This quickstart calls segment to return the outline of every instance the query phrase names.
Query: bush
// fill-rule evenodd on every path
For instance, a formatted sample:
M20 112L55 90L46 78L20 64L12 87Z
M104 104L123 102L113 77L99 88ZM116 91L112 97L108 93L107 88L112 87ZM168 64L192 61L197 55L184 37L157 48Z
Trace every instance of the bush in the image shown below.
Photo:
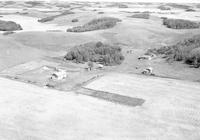
M200 35L196 35L198 36L195 36L191 38L186 39L182 41L181 41L175 45L172 46L174 51L173 50L174 59L180 61L185 60L183 61L188 61L186 60L190 57L190 53L192 50L200 47Z
M167 19L167 17L161 17L161 19Z
M38 20L38 22L42 22L42 23L54 20L56 17L57 16L49 16L51 17L46 17Z
M129 17L133 18L136 18L149 19L150 15L149 13L139 13L137 14L135 14Z
M102 42L99 42L95 43L87 43L83 45L77 46L71 49L64 57L67 60L71 60L77 63L81 63L90 61L93 62L98 62L104 65L116 65L121 64L121 63L124 59L124 58L121 52L121 48L116 46L112 46L107 44L103 44Z
M94 66L93 62L89 61L88 62L88 66L90 69Z
M38 20L38 22L42 22L42 23L54 20L54 19L59 17L62 16L70 14L74 14L74 12L68 11L64 11L64 12L58 15L51 16L43 18Z
M187 12L195 12L196 10L190 8L188 9L184 10Z
M113 3L106 6L107 7L113 7L124 8L128 8L128 6L122 3Z
M13 5L17 3L14 1L5 1L5 5Z
M145 53L146 55L153 54L160 55L158 54L165 55L171 55L173 52L172 47L168 46L162 46L164 47L160 47L159 49L152 48L154 49L150 49Z
M78 22L78 19L72 19L72 22Z
M122 21L117 18L107 17L102 17L104 18L95 19L82 26L79 26L67 29L67 32L83 32L97 30L106 29L114 27L117 23L118 22Z
M59 3L55 5L57 6L55 7L66 8L70 8L71 7L70 4Z
M39 1L28 1L24 3L31 5L31 7L39 6L43 6L43 3Z
M185 39L181 41L174 45L170 46L165 46L158 49L151 49L146 52L149 53L154 53L158 55L158 54L165 55L166 57L166 58L175 60L176 61L183 61L188 64L200 65L200 35L197 35L190 38Z
M164 5L160 5L159 7L158 5L158 9L163 10L171 10L171 8L167 6Z
M173 3L169 3L166 5L168 5L174 8L185 9L191 8L189 7L191 6L181 4Z
M104 14L104 12L98 12L98 14Z
M2 34L5 35L14 34L16 32L11 31L7 31Z
M199 47L197 48L196 48L190 51L189 55L187 56L185 62L188 64L192 64L197 66L198 65L199 67L200 63L200 47Z
M128 8L128 6L124 4L119 4L118 7L121 8Z
M167 18L163 19L163 25L167 26L168 28L177 29L188 29L199 28L200 26L200 24L198 23L187 20L179 19L170 19Z
M16 22L10 21L4 21L0 20L0 31L9 31L22 30L22 27L18 24L14 23Z

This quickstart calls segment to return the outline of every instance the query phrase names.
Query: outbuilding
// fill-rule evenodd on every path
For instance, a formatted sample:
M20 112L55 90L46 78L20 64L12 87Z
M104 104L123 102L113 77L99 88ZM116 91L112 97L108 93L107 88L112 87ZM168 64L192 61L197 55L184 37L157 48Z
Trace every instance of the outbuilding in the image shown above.
M65 70L61 69L56 69L55 72L52 73L51 78L51 79L56 80L62 80L66 78L67 76L67 72Z

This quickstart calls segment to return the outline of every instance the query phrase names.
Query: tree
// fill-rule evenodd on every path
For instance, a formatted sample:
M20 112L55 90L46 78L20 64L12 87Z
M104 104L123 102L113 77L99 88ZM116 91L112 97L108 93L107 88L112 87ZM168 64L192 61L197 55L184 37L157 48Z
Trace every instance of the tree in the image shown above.
M94 65L92 61L89 61L88 63L88 67L90 71L91 71Z
M94 62L98 62L105 65L116 65L121 64L121 63L124 59L123 54L122 56L121 48L117 46L107 45L109 44L104 44L100 42L95 43L90 42L92 43L87 43L83 45L77 46L73 48L65 55L65 59L68 60L73 60L74 62L81 63L90 61Z

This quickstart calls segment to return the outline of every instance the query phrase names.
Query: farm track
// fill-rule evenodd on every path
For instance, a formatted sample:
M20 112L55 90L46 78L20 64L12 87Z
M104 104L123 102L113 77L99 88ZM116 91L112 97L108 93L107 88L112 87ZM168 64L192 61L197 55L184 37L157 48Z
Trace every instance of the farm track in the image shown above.
M121 95L120 94L116 94L108 92L94 90L86 88L82 88L77 91L76 92L76 93L89 96L104 100L119 104L123 105L132 106L130 107L140 106L146 101L144 100L139 98L135 98Z

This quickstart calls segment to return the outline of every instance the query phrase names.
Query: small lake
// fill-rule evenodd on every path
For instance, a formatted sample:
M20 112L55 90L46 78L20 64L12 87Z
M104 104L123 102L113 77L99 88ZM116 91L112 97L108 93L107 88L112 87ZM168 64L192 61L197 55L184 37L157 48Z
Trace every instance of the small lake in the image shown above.
M106 12L111 13L117 13L122 11L124 12L148 12L146 11L150 12L151 15L160 17L164 17L178 19L182 19L196 21L200 21L200 10L198 10L194 12L185 12L185 10L181 9L164 10L161 10L157 8L153 7L144 7L140 6L142 7L138 7L122 8L111 7L101 8L87 8L91 10L97 9L97 10ZM131 13L133 14L135 13Z
M0 11L0 13L6 13L4 12L9 13L20 12L24 10L24 9L29 10L43 11L56 11L59 9L55 8L30 8L24 7L23 9L21 8L2 8L1 6Z
M41 31L56 30L66 31L66 29L72 27L70 26L62 26L55 24L46 23L42 23L38 22L38 18L34 17L30 17L21 15L1 15L4 17L0 17L0 20L8 21L12 21L16 22L16 23L21 25L23 29L22 31ZM21 31L17 31L20 32L21 32Z
M152 15L160 17L164 17L176 19L182 19L194 21L200 21L200 12L198 11L194 12L179 12L175 14L170 14L166 13L162 14L158 13L153 13Z

